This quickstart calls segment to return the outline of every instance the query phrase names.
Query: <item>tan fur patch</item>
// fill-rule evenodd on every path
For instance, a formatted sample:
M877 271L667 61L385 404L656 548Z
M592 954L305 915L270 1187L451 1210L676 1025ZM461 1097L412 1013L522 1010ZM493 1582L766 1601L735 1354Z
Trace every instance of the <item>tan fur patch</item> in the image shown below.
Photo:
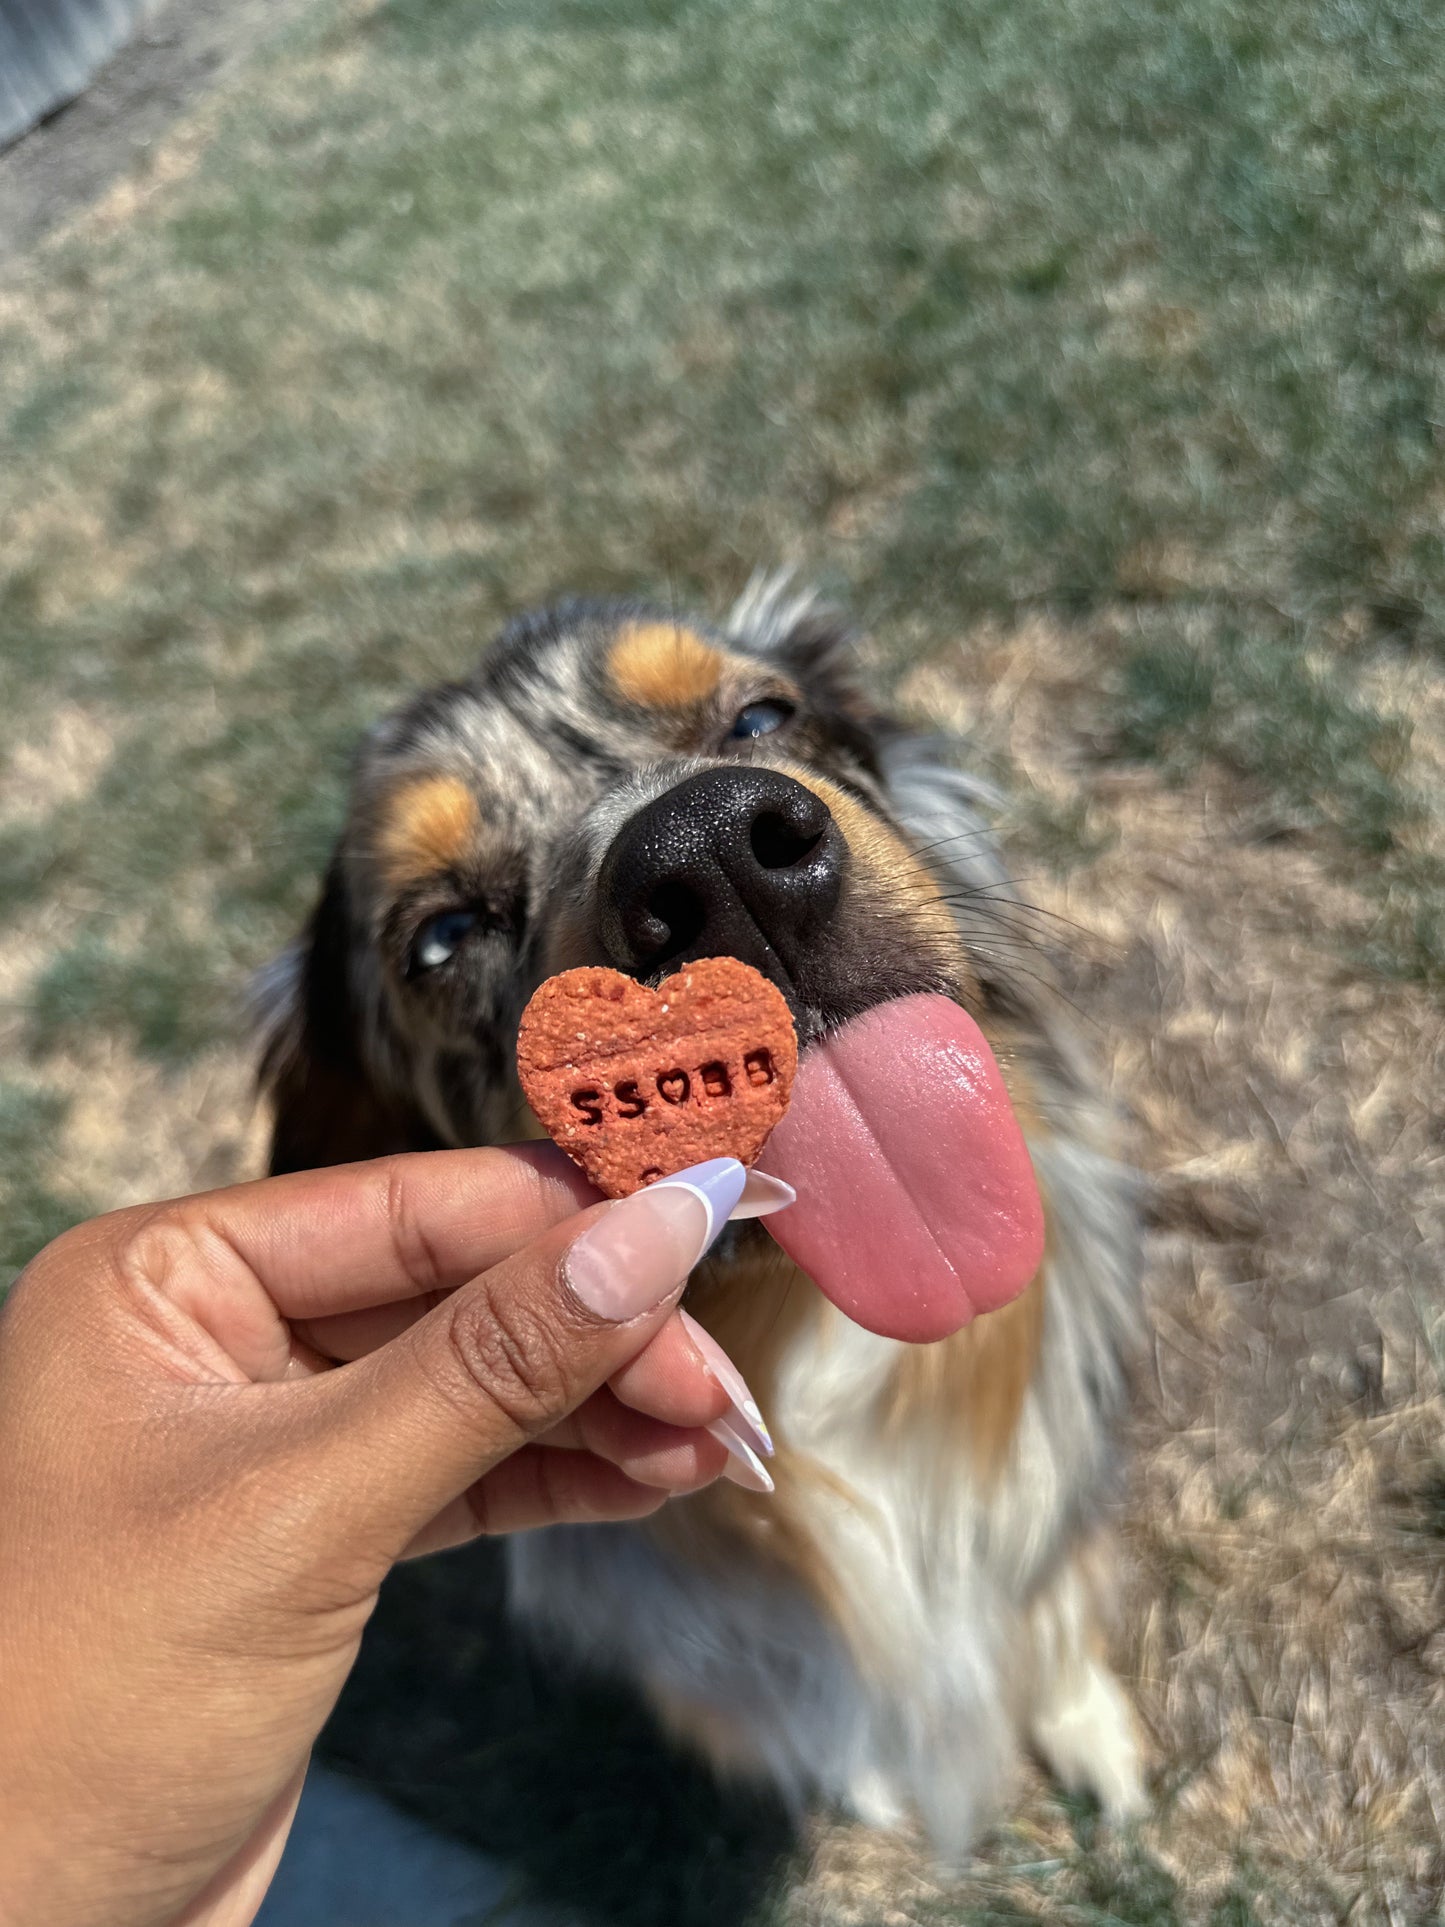
M421 778L400 787L387 799L376 840L377 857L387 882L394 889L415 879L458 866L472 851L481 825L476 799L464 782L452 775Z
M935 1344L906 1347L899 1360L882 1420L886 1432L901 1433L943 1429L964 1440L976 1472L985 1480L997 1479L1006 1465L1027 1391L1035 1373L1044 1333L1047 1246L1044 1263L1034 1280L1012 1303L975 1320L951 1338Z
M608 652L608 669L615 686L627 700L649 708L680 709L706 700L716 691L726 663L725 654L685 628L671 623L630 624L621 630Z
M750 1778L764 1770L752 1729L744 1718L732 1718L720 1710L649 1683L648 1696L663 1725L678 1740L695 1751L727 1777Z
M934 878L897 832L841 787L800 765L787 765L787 772L827 804L847 843L864 891L873 894L883 914L906 915L910 943L926 942L960 994L977 1002L977 981L956 924Z

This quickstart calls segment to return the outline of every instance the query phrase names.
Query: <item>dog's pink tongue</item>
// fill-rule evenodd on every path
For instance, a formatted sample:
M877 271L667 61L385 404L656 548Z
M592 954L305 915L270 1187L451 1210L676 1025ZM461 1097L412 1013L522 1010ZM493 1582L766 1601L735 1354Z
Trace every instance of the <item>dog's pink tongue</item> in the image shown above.
M1033 1278L1042 1257L1044 1230L1041 1204L1029 1155L992 1052L973 1020L948 998L914 995L878 1007L803 1055L789 1110L768 1139L759 1167L797 1187L797 1203L767 1220L769 1232L840 1310L868 1330L914 1343L938 1340L1017 1295Z

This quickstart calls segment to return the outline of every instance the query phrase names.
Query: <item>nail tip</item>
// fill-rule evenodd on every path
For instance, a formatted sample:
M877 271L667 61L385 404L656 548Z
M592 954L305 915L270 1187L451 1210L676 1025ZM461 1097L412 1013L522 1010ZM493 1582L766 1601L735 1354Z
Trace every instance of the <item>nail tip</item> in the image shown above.
M707 1373L730 1399L731 1413L719 1422L741 1436L746 1436L750 1445L755 1442L769 1457L773 1456L775 1447L761 1410L737 1367L707 1330L684 1309L679 1314Z
M797 1190L786 1182L754 1169L747 1172L738 1203L732 1215L738 1220L766 1217L784 1209L797 1201Z
M773 1438L757 1403L750 1398L738 1402L739 1409L758 1439L767 1455L773 1456L775 1448Z
M752 1468L731 1462L721 1475L740 1489L766 1494L776 1492L774 1481L764 1468Z
M730 1456L728 1465L724 1467L722 1476L747 1489L769 1492L775 1491L775 1484L769 1472L749 1442L739 1434L727 1420L714 1421L707 1429L712 1436L727 1449Z

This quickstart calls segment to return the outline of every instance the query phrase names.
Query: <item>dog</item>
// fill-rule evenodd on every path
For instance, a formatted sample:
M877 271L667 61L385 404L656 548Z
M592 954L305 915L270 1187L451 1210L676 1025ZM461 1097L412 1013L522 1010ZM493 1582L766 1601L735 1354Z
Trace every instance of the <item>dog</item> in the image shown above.
M348 818L307 930L267 978L263 1081L273 1107L272 1170L281 1172L413 1149L490 1144L538 1134L515 1080L519 1015L539 981L564 967L606 962L654 984L688 958L727 953L759 966L786 994L806 1058L852 1020L922 992L969 1011L990 1041L1028 1145L1045 1210L1044 1260L1017 1299L938 1342L911 1345L854 1324L756 1223L733 1226L689 1284L687 1304L739 1364L778 1437L770 1497L721 1481L640 1523L546 1529L506 1543L510 1610L585 1663L634 1681L667 1728L729 1776L762 1776L796 1807L821 1797L878 1829L920 1823L939 1854L956 1859L1000 1808L1023 1748L1116 1818L1141 1808L1141 1752L1131 1706L1103 1656L1112 1579L1106 1521L1129 1358L1141 1325L1137 1180L1116 1156L1114 1116L1069 1025L988 824L998 798L864 694L846 621L785 578L756 577L721 625L642 603L572 601L513 621L467 679L428 690L377 726L358 752Z

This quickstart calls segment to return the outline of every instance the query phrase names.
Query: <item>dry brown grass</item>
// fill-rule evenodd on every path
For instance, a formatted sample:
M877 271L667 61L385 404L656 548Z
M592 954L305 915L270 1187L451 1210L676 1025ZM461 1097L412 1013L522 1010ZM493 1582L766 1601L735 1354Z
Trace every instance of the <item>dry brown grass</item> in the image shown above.
M1438 1181L1445 1019L1428 992L1367 977L1349 964L1349 941L1365 942L1373 907L1308 839L1260 840L1256 798L1207 769L1184 787L1165 788L1155 771L1103 766L1091 752L1105 731L1090 637L1041 625L971 640L956 661L915 675L908 693L936 717L968 728L1054 803L1073 805L1113 841L1061 883L1035 873L1028 894L1063 917L1066 981L1132 1120L1138 1159L1155 1181L1148 1279L1149 1354L1140 1367L1125 1521L1133 1568L1121 1658L1155 1742L1161 1808L1145 1839L1198 1893L1227 1880L1240 1851L1300 1892L1306 1880L1381 1919L1411 1917L1439 1891L1445 1788L1445 1602L1441 1369L1445 1352L1439 1273L1445 1212ZM1415 710L1421 758L1439 756L1438 714Z

